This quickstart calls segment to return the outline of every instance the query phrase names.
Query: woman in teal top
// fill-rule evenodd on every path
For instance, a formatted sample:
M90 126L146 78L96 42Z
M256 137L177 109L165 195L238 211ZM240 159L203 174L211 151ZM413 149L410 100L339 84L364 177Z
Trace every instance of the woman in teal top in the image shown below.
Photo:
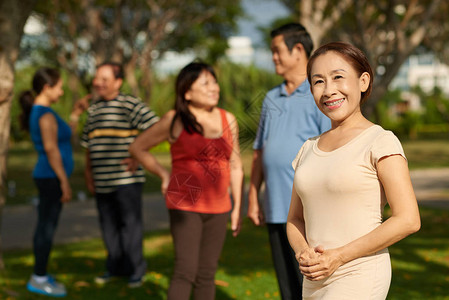
M22 93L19 100L22 108L20 119L22 129L29 131L33 143L38 153L38 160L33 172L33 178L39 191L38 219L33 241L33 250L35 259L34 272L27 285L28 290L36 293L54 296L66 296L66 291L64 285L55 281L52 277L47 274L47 265L54 235L63 203L70 201L72 192L68 179L73 170L74 164L72 155L71 136L72 131L68 124L61 119L50 107L54 103L56 103L63 94L62 83L59 72L51 68L41 68L34 75L32 84L33 90ZM70 118L76 119L83 111L83 107L77 104Z

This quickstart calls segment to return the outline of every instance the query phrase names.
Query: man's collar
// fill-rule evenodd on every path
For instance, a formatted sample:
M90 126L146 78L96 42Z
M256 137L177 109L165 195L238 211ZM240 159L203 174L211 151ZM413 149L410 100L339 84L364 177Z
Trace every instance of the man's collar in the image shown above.
M306 79L289 95L292 95L296 93L307 93L310 89L310 85L307 79ZM283 96L289 96L286 89L286 83L285 81L281 84L280 89L280 95Z

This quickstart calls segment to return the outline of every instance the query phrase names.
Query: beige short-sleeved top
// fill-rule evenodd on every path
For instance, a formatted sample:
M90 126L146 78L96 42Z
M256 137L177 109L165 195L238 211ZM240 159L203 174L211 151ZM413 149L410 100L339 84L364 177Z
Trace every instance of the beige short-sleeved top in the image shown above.
M307 241L311 247L321 245L326 249L340 247L368 233L381 224L383 208L386 203L386 198L380 181L377 176L377 163L381 158L392 155L400 155L405 157L401 144L394 134L377 125L373 125L362 132L348 143L337 149L329 152L321 151L318 147L319 136L305 142L292 164L295 170L294 185L302 203L305 222L306 236ZM391 276L391 269L388 250L384 249L375 254L357 259L342 266L330 277L320 281L314 282L304 279L303 299L385 299L388 292Z

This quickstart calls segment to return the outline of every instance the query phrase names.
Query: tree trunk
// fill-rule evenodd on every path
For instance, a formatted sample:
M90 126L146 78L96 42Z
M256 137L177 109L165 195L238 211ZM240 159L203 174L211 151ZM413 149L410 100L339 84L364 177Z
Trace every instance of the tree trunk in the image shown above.
M71 93L72 99L72 106L80 97L80 91L79 93L80 87L80 83L77 74L75 74L69 71L68 76L67 84Z
M143 100L146 104L150 105L151 100L152 84L152 75L151 70L142 70L142 75L141 82L140 86L141 86L143 90L142 95L142 102Z
M132 95L141 97L140 93L138 80L136 76L136 67L138 59L138 54L135 50L130 60L125 64L124 65L125 78L129 85L131 90Z
M394 62L387 66L385 74L377 80L374 80L373 90L367 102L363 105L362 109L364 114L367 118L371 118L373 121L378 122L380 118L377 114L378 112L376 108L378 104L383 97L388 91L389 84L391 83L398 72L400 68L409 56L413 49L414 49L418 46L416 45L404 47L405 51L396 54Z
M72 108L76 101L80 99L80 81L77 75L71 72L68 72L68 75L67 84L71 93L71 98ZM71 138L73 148L75 151L80 149L80 145L79 136L78 132L75 132L76 129L78 129L78 126L76 126Z
M23 29L26 21L31 12L36 0L2 0L0 3L0 226L2 223L2 211L6 201L5 195L6 177L6 162L8 149L10 129L10 108L11 106L14 82L14 66L18 56L21 38L23 34ZM0 269L4 267L4 264L1 253L2 252L1 235L0 236Z
M143 100L146 104L150 105L152 93L153 81L153 74L151 69L151 65L152 61L147 55L143 61L141 70L142 72L142 76L140 82L140 88L143 89L142 98L142 102Z

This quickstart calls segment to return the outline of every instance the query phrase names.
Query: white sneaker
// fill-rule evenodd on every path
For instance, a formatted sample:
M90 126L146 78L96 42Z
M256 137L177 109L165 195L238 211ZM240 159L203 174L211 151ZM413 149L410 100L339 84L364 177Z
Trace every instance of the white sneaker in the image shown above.
M139 287L143 285L143 278L135 278L137 279L130 278L128 281L128 287L131 288L135 288Z
M49 296L58 297L63 297L67 295L65 287L62 283L57 282L52 276L48 276L48 280L42 283L38 283L32 276L27 284L27 289L31 292Z

